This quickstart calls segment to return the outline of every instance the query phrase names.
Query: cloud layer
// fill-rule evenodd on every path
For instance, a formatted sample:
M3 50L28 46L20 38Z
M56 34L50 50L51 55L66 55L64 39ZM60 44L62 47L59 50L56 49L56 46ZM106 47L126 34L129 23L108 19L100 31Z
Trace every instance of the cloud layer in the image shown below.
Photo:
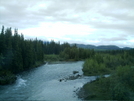
M123 47L123 46L127 46L134 47L134 8L133 3L134 5L134 0L79 0L22 0L0 0L0 26L5 25L3 26L9 27L18 28L24 35L29 36L39 37L43 39L53 39L61 41L66 41L82 43L89 44L93 44L97 45L104 44L104 45L111 44L117 45Z

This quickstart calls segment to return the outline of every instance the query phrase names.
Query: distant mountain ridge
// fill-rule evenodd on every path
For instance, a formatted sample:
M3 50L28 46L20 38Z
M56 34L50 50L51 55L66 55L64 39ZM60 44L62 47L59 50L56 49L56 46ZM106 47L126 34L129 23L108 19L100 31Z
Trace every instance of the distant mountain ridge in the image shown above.
M121 48L115 45L101 45L99 46L91 45L77 44L75 45L80 48L89 49L102 50L122 50L120 49L127 50L131 49L133 48L127 47ZM73 45L74 45L74 44L73 43Z
M90 49L99 50L103 50L101 51L106 50L129 50L134 48L127 47L121 48L115 45L100 45L98 46L92 45L78 44L70 44L71 46L75 45L79 48ZM52 42L48 41L44 41L44 44L50 44Z

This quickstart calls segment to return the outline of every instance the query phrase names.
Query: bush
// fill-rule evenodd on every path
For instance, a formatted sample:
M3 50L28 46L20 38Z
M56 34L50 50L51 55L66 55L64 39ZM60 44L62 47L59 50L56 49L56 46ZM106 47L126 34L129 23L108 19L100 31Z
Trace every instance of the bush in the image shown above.
M54 61L59 61L60 60L59 55L52 54L50 55L44 55L44 60L49 62Z
M83 69L82 69L84 73L84 75L98 75L105 74L109 73L110 70L107 68L106 68L105 64L100 62L99 64L95 59L87 59L83 65Z
M3 71L0 71L0 85L12 84L13 83L16 81L17 77L9 71L5 70L1 70Z
M109 77L105 78L103 77L99 78L95 81L90 83L87 83L87 84L83 86L85 94L89 94L85 97L85 100L110 100L127 101L133 101L134 91L134 85L133 87L134 81L134 68L132 68L128 66L119 66L116 70L116 72Z

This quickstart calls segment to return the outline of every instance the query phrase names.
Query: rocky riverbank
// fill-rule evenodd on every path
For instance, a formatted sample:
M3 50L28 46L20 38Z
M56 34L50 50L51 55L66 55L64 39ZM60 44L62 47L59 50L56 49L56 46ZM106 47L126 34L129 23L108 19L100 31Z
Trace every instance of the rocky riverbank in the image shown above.
M66 82L68 80L74 80L82 77L83 76L79 74L79 71L73 71L73 74L68 77L60 79L59 80L60 82L65 81Z

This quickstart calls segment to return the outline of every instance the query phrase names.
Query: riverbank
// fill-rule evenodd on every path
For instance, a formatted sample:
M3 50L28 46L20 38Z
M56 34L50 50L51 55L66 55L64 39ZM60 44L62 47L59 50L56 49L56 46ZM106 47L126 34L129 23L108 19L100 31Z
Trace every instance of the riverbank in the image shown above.
M111 76L106 78L104 77L99 78L94 81L86 83L79 91L77 94L79 98L86 100L110 100L127 101L133 101L134 99L134 88L133 83L134 85L134 79L130 79L134 77L134 70L133 68L124 66L125 67L121 67L117 69L115 73L111 74Z
M24 72L33 68L39 67L40 66L44 64L46 64L46 62L39 61L35 62L36 63L32 66L30 66L32 67L26 70L24 70L16 74L15 74L8 70L1 70L0 73L0 85L7 85L15 83L17 79L17 75L21 73L22 72Z
M53 54L49 54L51 55L44 55L44 59L46 63L51 64L59 64L71 62L76 62L76 60L74 59L66 59L61 57L61 56ZM83 60L78 60L81 61Z
M10 71L2 70L4 71L0 71L0 85L5 85L15 83L16 79L17 79L16 75L10 72Z
M17 79L17 76L15 76L23 72L30 70L34 68L36 68L45 64L60 64L69 63L76 62L74 60L62 61L64 60L60 61L60 59L58 55L48 55L45 57L47 57L46 61L43 62L41 61L34 62L36 63L28 69L26 70L24 70L16 74L15 74L10 71L6 70L0 71L0 85L7 85L15 83ZM75 76L74 77L75 79Z

